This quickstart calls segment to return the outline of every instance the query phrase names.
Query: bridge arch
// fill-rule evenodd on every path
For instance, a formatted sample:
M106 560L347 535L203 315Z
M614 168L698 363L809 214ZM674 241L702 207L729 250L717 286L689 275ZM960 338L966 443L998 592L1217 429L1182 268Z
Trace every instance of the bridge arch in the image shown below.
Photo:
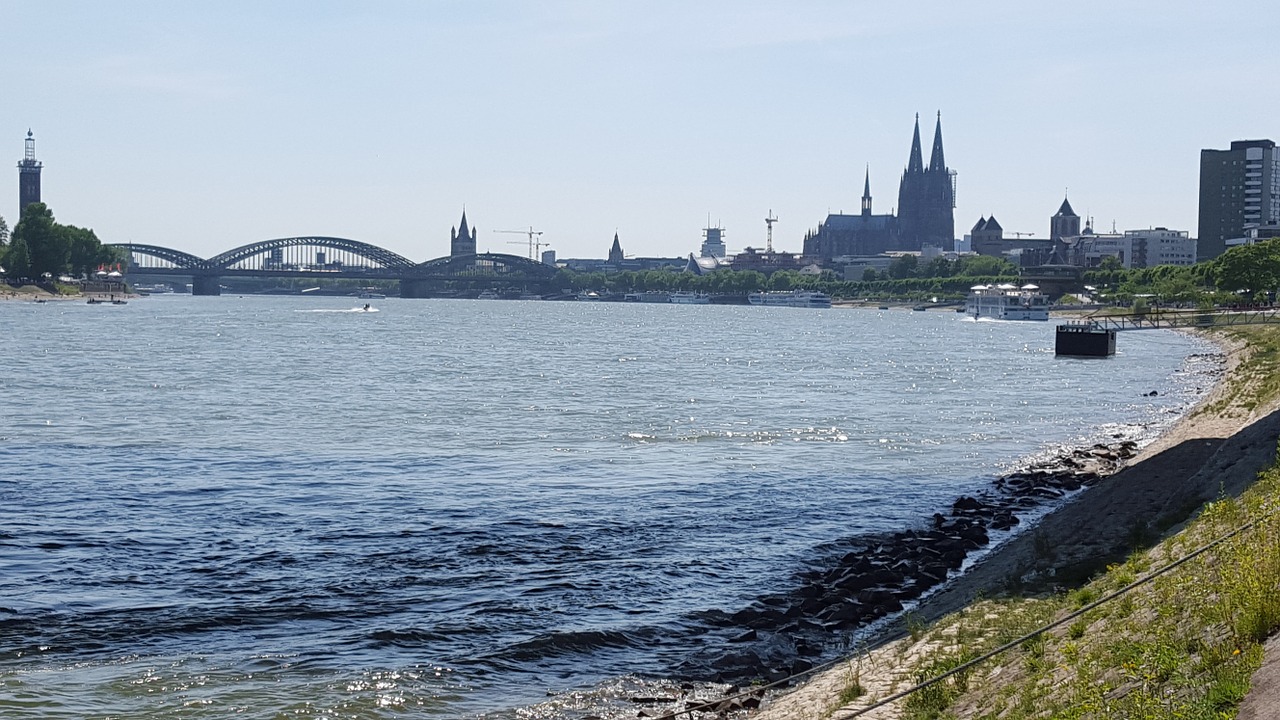
M532 280L549 280L556 274L557 268L547 264L515 255L499 253L482 253L473 255L460 255L441 257L416 265L406 273L406 277L454 277L458 278L513 275L521 275Z
M144 244L124 243L109 243L110 247L123 249L130 253L130 265L139 268L153 268L158 266L148 260L157 260L172 266L176 269L196 271L202 271L208 268L208 262L204 259L186 252L164 247Z
M396 271L403 271L415 266L414 262L392 251L363 242L344 238L317 236L301 236L262 241L245 245L229 250L211 258L207 262L210 269L225 270L261 255L269 255L273 251L283 251L289 248L312 247L320 247L345 253L364 259L384 269Z

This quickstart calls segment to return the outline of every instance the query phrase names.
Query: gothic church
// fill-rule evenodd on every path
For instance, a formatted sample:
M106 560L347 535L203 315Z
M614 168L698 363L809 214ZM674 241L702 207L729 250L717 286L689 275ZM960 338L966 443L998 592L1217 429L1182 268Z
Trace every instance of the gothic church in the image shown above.
M865 180L860 215L829 214L817 230L807 234L804 241L804 256L826 263L835 257L850 255L871 255L893 250L918 251L927 245L950 250L954 241L954 195L953 172L945 165L940 116L939 112L929 165L923 164L918 114L916 120L909 160L900 182L897 214L873 215L868 168Z

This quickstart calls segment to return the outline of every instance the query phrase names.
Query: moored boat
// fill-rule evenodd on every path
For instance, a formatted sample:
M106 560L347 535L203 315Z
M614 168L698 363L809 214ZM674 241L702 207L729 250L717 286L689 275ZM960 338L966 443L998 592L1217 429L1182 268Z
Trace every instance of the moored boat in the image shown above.
M624 302L661 303L667 303L672 302L671 294L665 291L641 291L637 292L627 293L624 297Z
M748 298L749 303L753 305L766 305L788 307L813 308L830 308L832 304L829 296L822 292L803 290L795 290L791 291L764 291L749 293Z
M710 296L704 293L685 291L683 292L677 292L670 295L669 302L677 304L710 304L711 300Z

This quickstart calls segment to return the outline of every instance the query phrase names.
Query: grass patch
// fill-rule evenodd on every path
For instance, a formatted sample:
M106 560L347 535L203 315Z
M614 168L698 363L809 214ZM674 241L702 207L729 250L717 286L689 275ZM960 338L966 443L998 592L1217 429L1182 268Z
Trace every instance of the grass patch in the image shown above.
M1241 411L1250 412L1280 396L1280 328L1271 324L1222 328L1216 330L1232 340L1244 344L1245 349L1241 351L1238 367L1227 380L1222 397L1217 401L1201 407L1196 414L1219 414L1233 416Z
M1269 468L1242 497L1213 502L1179 534L1112 567L1082 587L1052 598L1026 598L980 602L922 632L916 646L925 650L912 672L917 683L938 676L966 661L1107 596L1153 570L1247 524L1254 525L1203 554L1064 625L1020 643L1018 647L912 695L905 702L903 717L912 720L955 718L1030 720L1034 718L1102 718L1217 720L1232 717L1262 659L1262 642L1280 628L1280 467Z

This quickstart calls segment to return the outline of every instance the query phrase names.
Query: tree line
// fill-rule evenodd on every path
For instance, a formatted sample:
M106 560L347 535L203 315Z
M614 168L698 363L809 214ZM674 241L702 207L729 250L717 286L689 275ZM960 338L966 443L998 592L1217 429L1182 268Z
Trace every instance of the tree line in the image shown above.
M736 271L726 267L701 275L671 269L616 273L559 271L552 285L562 289L622 292L653 290L688 290L719 294L743 294L764 290L816 289L838 298L922 299L963 299L973 284L1018 283L1019 269L1002 258L987 256L963 256L953 261L941 256L922 263L916 254L897 257L884 271L864 270L861 280L841 279L828 269L815 274L787 270L766 275L755 270ZM1094 289L1086 294L1109 304L1131 305L1135 299L1154 298L1161 302L1191 305L1229 304L1273 299L1280 286L1280 238L1232 248L1216 259L1189 266L1166 265L1149 268L1125 269L1115 257L1104 258L1100 267L1084 271L1080 291L1087 285Z
M88 277L100 267L125 262L124 253L118 249L103 245L92 229L57 223L50 208L43 203L31 203L23 209L19 221L10 231L4 219L0 216L0 267L4 267L6 278L37 280L63 276Z

